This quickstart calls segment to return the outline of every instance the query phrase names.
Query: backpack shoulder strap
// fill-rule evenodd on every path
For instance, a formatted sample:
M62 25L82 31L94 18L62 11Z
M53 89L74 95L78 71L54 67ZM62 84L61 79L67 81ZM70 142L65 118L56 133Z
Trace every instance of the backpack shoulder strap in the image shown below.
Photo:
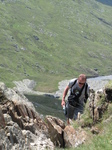
M71 88L76 84L77 80L77 78L72 85Z
M73 83L70 89L71 89L70 95L72 95L72 87L76 84L77 80L77 78Z
M87 88L88 88L88 84L86 82L85 89L85 98L88 99Z

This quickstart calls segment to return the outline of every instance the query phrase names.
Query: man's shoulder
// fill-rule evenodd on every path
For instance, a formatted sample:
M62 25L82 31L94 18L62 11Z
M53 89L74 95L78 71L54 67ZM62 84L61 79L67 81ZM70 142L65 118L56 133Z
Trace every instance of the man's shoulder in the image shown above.
M73 83L74 82L78 79L76 78L74 78L69 81L69 82Z
M75 79L71 79L69 82L69 87L71 87L76 83L77 79L78 78L73 78Z

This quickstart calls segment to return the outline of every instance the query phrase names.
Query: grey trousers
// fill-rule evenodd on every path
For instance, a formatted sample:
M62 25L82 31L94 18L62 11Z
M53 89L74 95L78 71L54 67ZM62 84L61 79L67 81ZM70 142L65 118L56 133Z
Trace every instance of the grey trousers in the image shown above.
M84 110L84 106L80 104L79 105L75 107L71 105L67 102L66 104L66 108L65 113L66 117L72 119L76 120L79 112L82 114Z

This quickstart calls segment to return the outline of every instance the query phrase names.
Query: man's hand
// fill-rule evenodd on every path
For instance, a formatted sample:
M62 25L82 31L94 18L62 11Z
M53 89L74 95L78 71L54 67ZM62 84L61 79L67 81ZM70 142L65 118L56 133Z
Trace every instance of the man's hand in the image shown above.
M67 86L64 91L61 104L62 108L64 104L65 106L65 98L68 92L69 88L69 86Z
M65 100L63 99L62 98L61 106L63 107L65 104Z

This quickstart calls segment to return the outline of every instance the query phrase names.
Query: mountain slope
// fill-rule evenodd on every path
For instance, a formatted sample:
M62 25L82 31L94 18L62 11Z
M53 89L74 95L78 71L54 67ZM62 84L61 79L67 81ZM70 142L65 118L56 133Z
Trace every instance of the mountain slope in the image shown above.
M0 3L0 27L1 31L0 38L0 80L4 82L9 86L13 86L12 81L15 80L21 80L25 78L34 79L37 83L36 89L42 91L46 91L50 92L56 89L58 81L66 78L70 78L76 76L81 72L85 73L90 76L97 75L106 75L112 73L112 62L111 64L112 55L111 51L112 47L112 17L111 15L112 11L111 6L105 5L93 0L69 0L71 1L63 0L61 1L57 0L51 1L53 0L42 0L34 1L36 0L18 1L13 0L9 1L5 0Z

